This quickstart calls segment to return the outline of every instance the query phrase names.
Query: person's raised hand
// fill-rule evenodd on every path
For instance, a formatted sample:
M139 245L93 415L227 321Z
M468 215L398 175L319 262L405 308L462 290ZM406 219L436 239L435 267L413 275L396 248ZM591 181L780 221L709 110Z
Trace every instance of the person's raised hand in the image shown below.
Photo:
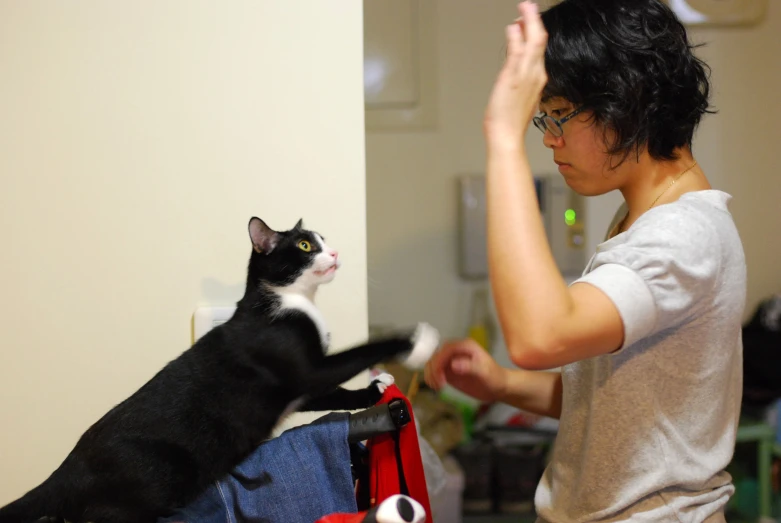
M523 141L525 133L537 109L543 89L547 82L545 67L545 51L547 43L547 33L542 22L537 5L528 1L523 1L518 6L520 16L518 20L506 28L507 54L505 62L494 84L484 116L484 130L489 147L493 145L505 145L518 146Z

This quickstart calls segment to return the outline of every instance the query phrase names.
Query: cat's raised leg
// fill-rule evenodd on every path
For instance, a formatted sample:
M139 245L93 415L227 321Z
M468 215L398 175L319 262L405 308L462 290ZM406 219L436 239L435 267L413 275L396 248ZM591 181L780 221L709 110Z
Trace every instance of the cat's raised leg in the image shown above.
M381 362L396 360L412 370L421 370L439 346L439 332L426 323L421 323L411 336L401 336L372 341L360 346L325 357L316 368L312 368L304 380L305 395L313 398L321 396L363 371Z
M354 410L368 408L377 404L388 386L394 383L394 377L387 373L382 373L373 380L368 387L360 389L351 390L341 387L337 387L334 391L310 400L305 403L297 410L304 411L347 410Z

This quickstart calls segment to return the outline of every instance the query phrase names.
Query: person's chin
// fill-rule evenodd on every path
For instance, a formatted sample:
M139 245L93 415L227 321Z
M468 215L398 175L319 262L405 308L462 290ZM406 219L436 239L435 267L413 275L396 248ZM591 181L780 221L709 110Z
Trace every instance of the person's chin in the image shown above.
M571 167L567 169L562 169L560 166L559 171L564 181L569 187L577 192L580 185L578 178L576 177L571 169Z
M598 188L585 183L583 183L583 179L577 176L573 176L574 172L572 170L568 170L566 174L562 173L562 176L565 182L573 191L582 196L596 196L604 193L604 191L599 191Z

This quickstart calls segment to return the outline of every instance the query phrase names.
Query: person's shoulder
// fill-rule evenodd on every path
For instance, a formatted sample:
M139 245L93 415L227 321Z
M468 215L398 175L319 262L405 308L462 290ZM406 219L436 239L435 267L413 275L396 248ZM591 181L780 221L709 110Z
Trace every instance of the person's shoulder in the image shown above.
M660 241L671 246L679 246L688 250L699 246L710 249L720 242L720 227L734 227L727 205L731 196L720 191L707 190L684 194L679 200L651 209L638 219L632 232L635 239L641 241Z

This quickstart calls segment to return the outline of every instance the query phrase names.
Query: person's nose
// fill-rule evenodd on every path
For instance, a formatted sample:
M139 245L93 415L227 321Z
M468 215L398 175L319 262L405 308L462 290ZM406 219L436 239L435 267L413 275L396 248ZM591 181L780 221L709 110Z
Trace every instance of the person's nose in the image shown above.
M551 132L548 129L543 136L543 144L548 148L552 149L563 146L564 141L562 136L556 136Z

